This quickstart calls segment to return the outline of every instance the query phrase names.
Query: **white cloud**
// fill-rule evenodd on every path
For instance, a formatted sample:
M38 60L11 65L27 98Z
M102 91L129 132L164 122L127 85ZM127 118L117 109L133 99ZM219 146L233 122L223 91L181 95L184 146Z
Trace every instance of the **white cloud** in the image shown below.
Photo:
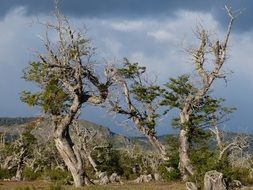
M121 21L113 22L110 24L112 28L112 29L125 32L142 30L142 29L146 28L146 27L148 23L144 22L141 20L123 20L125 21Z
M152 36L153 37L159 41L171 41L173 40L175 36L171 33L163 30L156 30L158 31L148 32L147 33L148 36Z
M192 72L192 65L186 55L182 50L184 46L196 43L193 30L200 21L206 27L212 30L212 32L217 31L214 37L221 36L225 33L219 27L218 23L211 14L205 13L185 11L181 10L176 13L174 17L161 20L156 18L150 19L150 18L135 20L103 19L84 19L70 18L71 23L73 22L75 26L82 26L86 24L88 28L88 35L92 38L94 46L98 48L97 55L101 60L105 59L127 57L134 62L138 61L141 64L147 66L149 71L159 76L159 80L163 83L169 77L176 76L181 73ZM31 28L32 17L26 16L24 8L18 8L9 13L3 20L0 20L0 86L1 90L0 109L0 115L16 115L26 113L31 113L26 106L19 102L18 94L23 89L27 88L31 85L20 79L22 69L27 65L28 61L34 59L30 49L41 49L41 41L38 39L37 34L43 34L43 30L34 24ZM227 64L227 68L231 68L235 73L231 78L231 85L227 88L221 88L219 95L229 94L229 92L235 92L239 87L249 91L239 97L230 93L228 99L235 102L239 102L242 97L249 102L242 104L245 108L241 108L241 114L246 110L250 110L253 105L249 98L253 96L253 90L245 87L252 84L253 80L252 72L253 68L252 60L250 56L253 48L253 31L246 33L232 34L232 42L230 46L230 58ZM240 76L246 80L239 80ZM250 120L249 117L243 120Z

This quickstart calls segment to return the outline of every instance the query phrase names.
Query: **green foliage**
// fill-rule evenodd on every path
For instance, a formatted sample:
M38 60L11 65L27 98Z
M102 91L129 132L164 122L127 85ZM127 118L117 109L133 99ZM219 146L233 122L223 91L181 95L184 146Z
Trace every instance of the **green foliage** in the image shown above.
M161 105L169 107L166 112L173 108L177 108L180 112L183 110L186 103L189 104L188 112L189 116L189 120L183 123L181 122L179 117L173 118L171 123L173 127L182 129L183 128L187 130L187 134L188 138L191 148L199 148L206 145L211 137L211 133L205 129L222 123L228 120L228 116L235 111L235 108L224 107L223 104L225 100L220 98L214 98L207 94L204 96L200 97L199 96L197 100L195 99L197 91L197 88L192 84L188 75L181 75L177 79L171 78L169 82L165 85L166 89L163 94L163 99Z
M35 180L39 178L40 176L41 178L42 173L40 172L33 172L35 171L30 168L26 168L28 167L24 168L22 175L23 179L28 180Z
M124 67L120 69L118 69L119 73L125 78L128 79L132 79L136 80L137 77L139 79L142 74L145 73L146 69L146 67L142 67L137 64L139 63L130 63L128 59L126 58L124 58Z
M123 172L122 177L126 179L127 180L131 180L135 179L139 176L143 174L148 174L153 173L153 172L149 165L144 165L143 160L144 157L149 155L145 155L145 153L142 154L138 153L133 157L123 152L122 151L120 158L120 164L123 169Z
M0 168L0 179L9 179L15 175L15 172L12 168L12 170Z
M159 168L159 174L161 175L162 179L166 180L167 181L171 181L180 180L181 176L180 172L178 168L173 168L168 166L171 164L166 164L166 163L162 165ZM169 170L171 171L168 171Z
M177 108L182 109L183 104L187 96L192 95L196 92L196 90L193 86L189 80L189 75L182 75L177 78L178 79L172 78L170 78L168 83L165 84L166 90L164 90L163 96L164 98L162 102L161 101L161 105L170 107L169 108L169 110L173 108Z
M204 127L212 125L216 122L220 123L225 121L228 119L228 115L232 113L236 110L235 108L225 107L223 105L224 99L219 99L213 98L207 94L199 99L197 104L191 103L190 110L190 115L189 122L182 125L178 117L174 118L172 121L172 126L177 128L186 127L193 129L197 127ZM191 83L189 75L182 75L176 79L170 78L168 83L165 84L166 89L163 94L163 99L161 103L162 106L167 106L168 108L165 114L172 108L177 108L181 111L187 101L189 104L189 101L194 102L194 98L197 92L197 88Z
M43 174L44 178L48 178L53 181L58 181L62 183L64 183L73 178L71 177L70 173L66 170L56 169L46 169Z
M133 93L136 100L146 103L152 103L156 98L160 96L162 91L160 87L161 86L155 85L151 85L145 86L142 84L137 84L133 86L131 92Z
M237 180L241 181L243 185L251 185L253 184L252 177L250 177L250 169L248 168L237 167L233 168L234 167L227 167L229 168L224 168L223 172L225 177L226 177L228 181Z
M48 79L46 78L45 78L47 74L47 65L45 63L41 62L30 62L29 65L29 67L24 70L24 74L23 78L28 81L34 82L40 84L42 84L45 79Z
M175 136L170 135L166 137L166 142L168 151L170 154L170 160L163 163L159 168L159 172L163 179L167 181L178 180L182 177L178 168L179 158L179 153L178 151L179 147L178 138ZM169 168L169 172L168 170Z
M41 84L42 91L33 93L25 91L24 90L21 94L21 101L25 102L26 103L30 106L38 106L46 113L50 113L54 115L58 115L65 111L65 109L68 104L68 96L62 89L58 79L57 80L57 75L54 76L48 75L42 77L47 82L34 78L34 75L38 75L37 70L35 73L33 66L33 64L30 64L30 67L27 73L23 74L26 76L24 78L28 80L34 80L40 85Z
M127 180L131 180L135 179L141 174L140 171L141 173L139 166L140 168L142 164L141 161L141 156L131 157L127 154L122 153L120 157L120 164L123 170L123 172L122 177L126 179ZM136 171L134 173L133 168L136 167Z
M27 126L21 136L23 145L21 146L25 147L26 151L25 153L27 157L32 157L32 156L34 149L35 145L37 144L37 140L35 136L32 134L32 130L34 126Z
M224 174L224 177L228 183L232 181L233 180L239 180L245 185L252 184L252 179L250 179L250 177L249 172L250 172L249 168L237 167L232 167L227 157L225 157L221 160L218 159L218 151L214 150L212 150L206 146L201 146L200 148L196 148L191 150L190 154L190 158L192 163L193 164L195 169L195 174L189 179L199 184L203 184L204 176L206 172L212 170L216 170Z
M109 146L105 148L99 148L95 151L93 153L93 157L95 157L98 170L103 172L105 171L109 173L107 174L111 174L115 172L119 174L120 176L123 172L123 170L120 165L119 161L120 157L119 159L120 154L119 151L112 149L112 147L109 143Z
M194 149L192 148L190 152L190 159L195 169L195 175L193 176L191 176L191 180L197 183L198 184L202 184L203 180L204 180L204 176L207 171L214 170L219 168L219 164L218 159L216 154L215 156L215 152L211 151L206 147L202 146L202 147ZM218 171L220 171L219 169Z
M140 118L141 122L140 124L148 129L148 133L151 135L155 135L156 131L155 129L157 122L156 120L161 116L157 111L161 95L165 91L158 85L154 84L154 82L150 82L150 78L146 78L144 75L146 72L146 68L141 66L137 63L133 63L129 62L129 60L125 58L124 61L124 65L120 68L118 68L118 72L120 76L124 79L127 84L129 91L131 104L133 104L136 109L136 113L129 113L130 119L134 115Z

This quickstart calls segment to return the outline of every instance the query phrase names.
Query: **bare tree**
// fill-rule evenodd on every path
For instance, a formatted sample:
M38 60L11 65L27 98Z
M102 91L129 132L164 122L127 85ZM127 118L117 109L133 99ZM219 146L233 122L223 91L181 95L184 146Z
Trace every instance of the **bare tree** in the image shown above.
M221 160L225 155L227 156L233 153L234 150L240 150L241 152L249 146L248 142L247 141L247 136L237 136L231 141L233 142L228 143L225 145L224 146L220 151L219 156L219 160Z
M33 152L37 147L37 140L31 132L42 120L41 118L38 118L26 124L25 128L18 138L13 141L14 142L9 142L7 145L2 148L2 161L3 163L1 167L9 170L15 168L16 172L14 178L19 181L22 180L22 176L23 170L26 166L28 161L34 160L33 157ZM33 162L28 163L32 165Z
M43 42L45 53L37 53L38 61L30 63L28 68L24 72L24 79L35 83L41 90L35 93L27 92L22 93L21 100L32 106L39 106L44 113L49 117L52 123L55 144L62 158L73 176L75 186L79 187L89 182L87 176L83 168L83 162L79 152L71 138L69 129L73 126L73 121L78 118L82 105L87 104L97 105L104 102L108 94L108 88L110 84L109 79L103 83L99 77L95 74L94 69L95 62L92 58L95 49L91 45L84 32L72 29L67 19L60 14L58 7L56 7L55 15L56 23L43 23L47 29L45 38ZM50 40L50 33L56 34L56 41Z
M75 140L77 146L80 151L81 155L84 159L88 161L93 168L98 177L101 172L99 170L95 160L93 159L92 154L96 149L102 148L106 148L108 147L108 143L106 139L99 139L97 136L97 131L93 129L89 129L84 127L81 127L77 120L76 122L75 120L75 126L71 131L73 135L73 139Z

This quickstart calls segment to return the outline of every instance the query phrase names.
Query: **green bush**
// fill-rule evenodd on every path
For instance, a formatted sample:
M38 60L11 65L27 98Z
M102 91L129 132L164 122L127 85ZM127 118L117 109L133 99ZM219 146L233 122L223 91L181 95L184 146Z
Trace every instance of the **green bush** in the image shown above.
M181 176L180 172L178 168L175 168L171 167L174 168L170 171L167 170L168 166L165 164L164 164L160 166L159 169L159 173L164 180L168 181L179 180Z
M64 183L68 181L69 180L71 180L71 176L69 172L64 170L64 171L60 169L55 169L49 170L50 169L46 170L45 170L43 175L45 179L46 178L49 179L53 181L58 181L62 183Z
M179 169L178 170L179 157L178 146L179 148L178 138L174 136L171 135L166 137L166 141L168 144L168 152L170 152L170 160L162 164L159 168L159 173L164 180L169 181L176 180L180 179L181 175ZM168 171L168 168L171 168L171 171Z
M115 172L121 175L123 174L123 170L121 166L119 161L120 159L120 152L117 150L115 150L113 149L111 144L108 144L110 145L106 148L96 149L98 150L94 151L92 156L95 158L98 170L103 172L106 171L109 175Z
M15 175L15 171L11 170L5 169L0 168L0 179L8 179L14 176Z
M239 167L235 168L230 165L227 157L225 157L221 160L219 161L217 153L214 151L209 150L206 146L201 148L192 150L190 156L192 163L194 166L196 171L194 176L192 176L190 180L195 182L199 184L203 184L204 176L207 171L214 170L223 173L225 179L226 179L227 183L231 182L233 180L237 180L241 181L243 185L253 184L252 179L250 179L249 174L250 172L248 168L241 168Z
M23 179L28 180L35 180L39 178L40 176L41 178L42 173L40 172L35 172L30 168L25 168L23 171L22 175Z
M224 169L223 173L225 177L226 177L228 182L232 181L233 180L237 180L241 181L243 185L252 185L253 183L252 178L250 178L250 170L247 168L239 168L241 167L233 168L232 167Z
M223 166L218 160L217 156L214 151L210 151L207 147L198 147L200 148L191 149L190 155L190 159L195 169L195 173L194 175L190 177L190 180L198 184L202 184L204 179L204 176L207 171L214 170L221 171ZM224 166L227 167L228 165L228 163L227 162L223 162Z

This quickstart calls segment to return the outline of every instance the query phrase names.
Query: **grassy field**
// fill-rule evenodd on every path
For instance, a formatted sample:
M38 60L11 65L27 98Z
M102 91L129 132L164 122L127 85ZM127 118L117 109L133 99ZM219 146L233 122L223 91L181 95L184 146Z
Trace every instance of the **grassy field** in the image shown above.
M95 186L97 185L92 186L88 186L81 188L75 188L72 186L60 186L44 181L35 181L31 182L25 181L21 182L7 181L0 181L0 190L185 190L185 184L183 183L178 182L168 183L156 183L136 184L125 184L121 185L113 184L101 186ZM253 190L253 187L249 187L247 188L242 188L245 190Z
M147 184L132 184L116 185L94 186L90 186L82 188L78 188L80 189L89 190L184 190L186 186L182 183L149 183ZM4 181L0 181L0 190L69 190L67 189L73 190L77 190L77 188L73 188L72 186L61 186L61 188L58 186L54 186L54 185L47 182L42 181L30 182L18 182Z

